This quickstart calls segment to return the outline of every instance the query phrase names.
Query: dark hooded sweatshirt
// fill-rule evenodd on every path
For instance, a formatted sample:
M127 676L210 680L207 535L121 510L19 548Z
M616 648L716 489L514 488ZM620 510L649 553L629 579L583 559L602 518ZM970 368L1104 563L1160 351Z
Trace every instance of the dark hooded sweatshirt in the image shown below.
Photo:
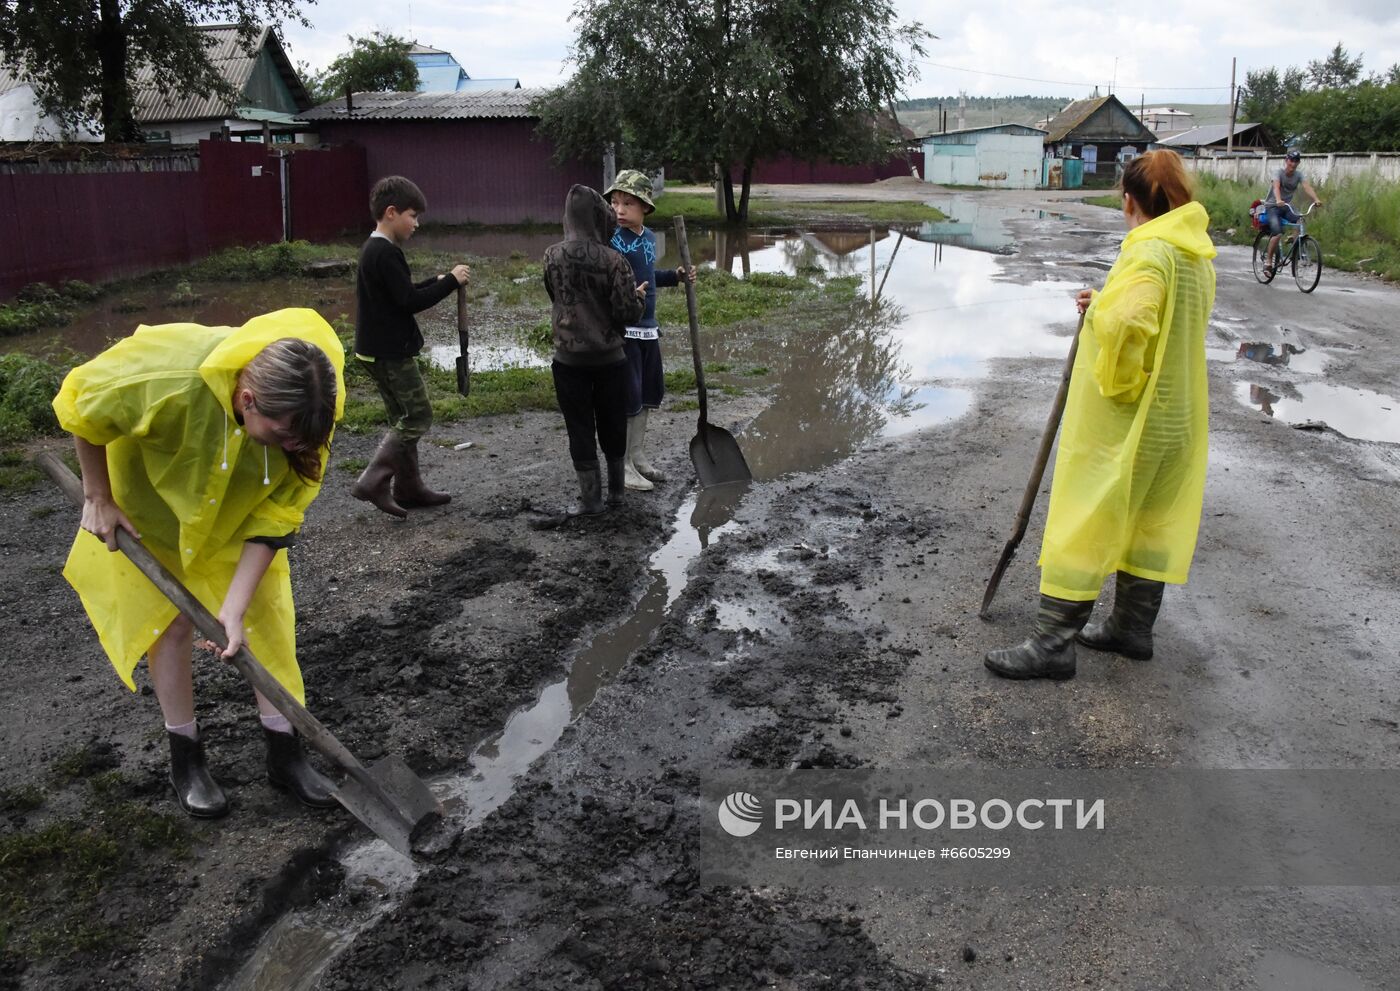
M565 240L549 247L544 254L544 285L553 303L552 322L556 361L569 366L602 366L625 360L623 345L625 327L641 318L646 303L636 295L632 270L625 257L607 245L617 221L611 208L594 189L575 184L568 193L563 221Z

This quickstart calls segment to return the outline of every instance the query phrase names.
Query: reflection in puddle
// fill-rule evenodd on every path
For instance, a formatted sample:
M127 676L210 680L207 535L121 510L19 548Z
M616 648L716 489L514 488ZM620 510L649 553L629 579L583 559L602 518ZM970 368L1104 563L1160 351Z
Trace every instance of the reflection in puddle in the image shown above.
M1400 443L1400 418L1396 412L1400 405L1394 398L1370 391L1336 386L1322 382L1310 382L1293 385L1272 383L1267 385L1236 383L1236 396L1239 401L1290 424L1321 421L1344 436L1359 440Z
M1326 365L1326 357L1316 349L1311 350L1285 342L1278 344L1266 342L1241 342L1234 357L1276 367L1288 367L1307 374L1321 374Z
M489 371L517 367L549 367L550 360L533 349L520 345L496 344L471 344L469 350L471 371ZM459 344L429 346L425 352L429 360L439 368L454 369L460 353Z

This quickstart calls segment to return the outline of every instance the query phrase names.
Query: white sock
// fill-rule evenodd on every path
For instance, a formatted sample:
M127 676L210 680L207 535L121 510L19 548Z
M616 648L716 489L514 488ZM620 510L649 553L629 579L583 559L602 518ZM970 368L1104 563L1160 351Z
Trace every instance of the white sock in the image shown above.
M197 720L192 720L186 723L178 725L172 725L166 722L165 727L168 732L180 735L192 740L198 740Z
M260 714L260 719L264 728L270 731L287 734L291 734L293 729L288 719L280 713L276 713L271 715Z

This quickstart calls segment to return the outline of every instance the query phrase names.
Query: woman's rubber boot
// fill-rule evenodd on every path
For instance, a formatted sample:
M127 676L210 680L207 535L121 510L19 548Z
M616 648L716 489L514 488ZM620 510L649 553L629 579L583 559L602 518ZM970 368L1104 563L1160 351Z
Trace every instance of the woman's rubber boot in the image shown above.
M638 473L644 478L653 483L662 483L666 481L666 475L652 466L645 453L645 442L650 410L644 407L641 411L631 422L635 422L635 449L631 443L631 436L629 432L629 458Z
M208 772L201 740L190 738L182 734L167 732L171 756L170 779L178 804L188 815L198 818L220 818L229 812L229 803L223 791Z
M1150 660L1153 655L1153 628L1163 600L1164 583L1117 571L1113 609L1105 621L1088 625L1077 636L1077 642L1093 649L1117 654L1135 660Z
M602 515L608 509L602 497L602 486L600 470L597 461L580 463L576 461L575 466L580 492L579 502L566 510L566 517Z
M1046 678L1060 680L1072 678L1076 672L1075 636L1083 628L1093 610L1094 600L1082 602L1063 600L1041 594L1035 631L1029 639L1016 647L988 652L984 660L985 666L998 676L1014 679Z
M369 464L352 486L351 493L357 499L370 502L378 509L399 519L406 519L407 511L395 501L392 492L392 481L403 460L403 445L395 432L391 431L384 437Z
M391 488L392 498L405 509L438 506L446 504L452 499L450 494L433 490L426 486L421 476L419 461L418 440L402 442L403 453L400 464L402 468L394 474Z
M641 446L644 441L647 410L643 409L640 414L627 418L627 451L625 461L625 487L637 491L651 491L654 487L653 483L640 471L635 459L640 455Z
M264 728L267 747L267 779L274 787L292 793L303 805L318 809L330 808L339 804L333 796L331 782L318 772L307 760L300 738L295 732L285 733Z
M626 463L625 458L607 459L607 505L609 509L620 509L625 505L626 481Z

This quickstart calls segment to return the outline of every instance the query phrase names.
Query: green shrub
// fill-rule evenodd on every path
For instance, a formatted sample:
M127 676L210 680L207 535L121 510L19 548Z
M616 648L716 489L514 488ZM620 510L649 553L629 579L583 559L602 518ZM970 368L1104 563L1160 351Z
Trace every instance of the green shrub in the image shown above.
M66 371L42 359L17 353L0 356L0 441L13 442L27 439L37 434L58 432L58 424L51 405Z

